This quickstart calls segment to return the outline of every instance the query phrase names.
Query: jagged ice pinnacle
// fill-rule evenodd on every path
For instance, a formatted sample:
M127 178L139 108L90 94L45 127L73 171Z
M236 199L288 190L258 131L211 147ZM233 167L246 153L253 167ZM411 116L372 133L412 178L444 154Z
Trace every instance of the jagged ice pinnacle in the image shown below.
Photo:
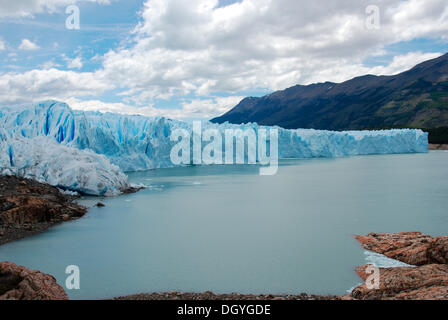
M169 155L176 142L171 141L170 137L173 130L181 128L191 131L193 126L189 123L161 118L154 118L106 113L75 111L63 102L47 101L41 103L18 106L0 107L0 145L2 152L0 156L0 174L11 174L36 179L72 191L93 195L116 195L130 187L127 177L123 172L153 169L173 166ZM295 158L338 157L356 155L404 153L418 153L427 152L428 148L427 134L419 130L357 131L337 132L299 129L291 130L277 128L279 133L278 150L279 158ZM257 124L235 125L226 123L221 125L204 122L202 125L204 129L214 128L222 132L229 128L252 129L256 131L260 128Z

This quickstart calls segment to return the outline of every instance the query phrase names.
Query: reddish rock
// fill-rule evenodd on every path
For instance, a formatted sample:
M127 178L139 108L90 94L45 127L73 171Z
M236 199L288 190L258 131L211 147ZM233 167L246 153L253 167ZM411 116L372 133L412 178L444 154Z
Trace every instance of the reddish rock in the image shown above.
M68 300L66 293L62 287L57 284L56 280L53 276L29 269L9 262L0 262L0 300Z
M432 240L430 247L428 249L428 255L433 263L448 264L448 237L437 237Z
M10 241L16 240L45 230L49 227L57 223L81 217L86 213L86 209L73 202L74 197L62 194L57 188L31 180L23 179L11 176L0 176L0 245Z
M380 274L379 289L367 289L366 284L359 286L349 295L344 296L343 299L376 300L386 300L390 299L405 300L448 300L448 237L438 237L434 238L419 232L408 232L393 234L382 234L372 233L367 236L356 236L357 240L362 244L363 248L382 254L390 258L398 260L418 267L380 268ZM364 282L369 276L366 271L367 266L363 266L355 269Z
M448 150L448 144L429 144L429 150Z
M325 296L309 295L305 293L297 295L265 295L243 294L234 293L228 294L215 294L209 291L200 293L175 292L159 293L139 294L114 298L113 300L173 300L196 301L230 301L234 300L243 301L264 301L287 300L341 300L341 298L336 296Z
M380 274L379 289L368 289L365 283L352 291L351 295L344 297L360 300L448 300L448 265L436 264L431 264L418 267L380 268ZM367 265L357 268L357 272L364 281L366 280L369 275L366 272Z
M379 253L391 258L413 265L419 266L429 264L444 264L448 263L448 237L442 237L432 238L431 236L423 234L419 232L407 232L403 233L392 234L388 233L372 233L367 236L356 236L356 238L362 245L365 249Z

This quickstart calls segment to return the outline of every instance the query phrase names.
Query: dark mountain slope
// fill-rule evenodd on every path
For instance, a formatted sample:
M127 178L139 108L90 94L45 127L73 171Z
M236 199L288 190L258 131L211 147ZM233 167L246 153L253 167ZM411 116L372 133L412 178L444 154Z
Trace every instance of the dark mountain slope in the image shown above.
M276 125L286 128L308 128L338 130L351 130L398 127L412 127L431 128L448 126L448 53L436 59L430 60L420 64L408 71L394 76L378 76L368 75L355 78L340 84L328 82L305 86L299 85L259 98L246 98L232 110L220 117L213 119L212 122L222 123L226 121L237 124L251 122L255 122L261 125Z

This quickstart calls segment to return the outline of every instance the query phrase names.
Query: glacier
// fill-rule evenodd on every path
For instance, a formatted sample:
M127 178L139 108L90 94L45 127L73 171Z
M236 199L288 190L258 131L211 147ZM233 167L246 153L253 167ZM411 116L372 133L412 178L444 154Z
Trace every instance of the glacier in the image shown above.
M130 187L127 177L124 172L145 170L169 167L173 166L170 157L171 150L176 143L170 140L171 132L180 128L192 132L192 124L160 117L151 117L73 110L65 103L54 101L45 101L34 104L0 107L0 144L2 151L0 158L0 175L11 174L31 178L57 186L65 190L91 195L116 195ZM407 129L376 131L355 131L337 132L308 129L289 130L276 127L279 133L279 158L297 158L336 157L377 154L418 153L428 152L428 136L423 131ZM222 132L227 129L252 129L256 131L263 127L252 123L243 125L223 124L213 124L209 122L202 122L203 129L216 129Z

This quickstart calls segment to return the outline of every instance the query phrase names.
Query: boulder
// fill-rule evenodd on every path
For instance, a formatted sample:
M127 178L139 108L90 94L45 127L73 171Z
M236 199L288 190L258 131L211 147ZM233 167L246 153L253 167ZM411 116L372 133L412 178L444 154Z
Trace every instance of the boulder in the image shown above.
M365 249L379 253L417 267L379 268L380 274L379 289L368 289L365 283L354 289L350 295L346 295L342 299L371 300L448 300L448 237L434 237L417 232L406 232L402 233L372 233L366 236L355 236ZM366 271L367 266L357 267L356 272L365 282L369 276Z
M57 223L81 217L87 212L86 208L74 203L75 197L61 193L58 188L32 180L19 178L12 176L0 176L0 229L2 233L0 237L0 245L12 241L40 232Z
M359 300L448 300L448 265L434 264L430 264L414 268L412 267L386 268L380 268L380 274L379 289L368 289L366 284L362 284L352 291L351 298ZM357 272L365 282L369 274L365 273L368 265L357 267Z
M371 233L367 236L356 236L356 238L362 245L365 249L382 254L390 258L404 262L408 264L419 266L429 264L444 264L448 263L448 237L439 237L433 238L420 232L404 232L402 233Z
M8 262L0 262L0 300L68 300L68 297L64 289L58 284L53 276L37 271L31 270L25 267Z

